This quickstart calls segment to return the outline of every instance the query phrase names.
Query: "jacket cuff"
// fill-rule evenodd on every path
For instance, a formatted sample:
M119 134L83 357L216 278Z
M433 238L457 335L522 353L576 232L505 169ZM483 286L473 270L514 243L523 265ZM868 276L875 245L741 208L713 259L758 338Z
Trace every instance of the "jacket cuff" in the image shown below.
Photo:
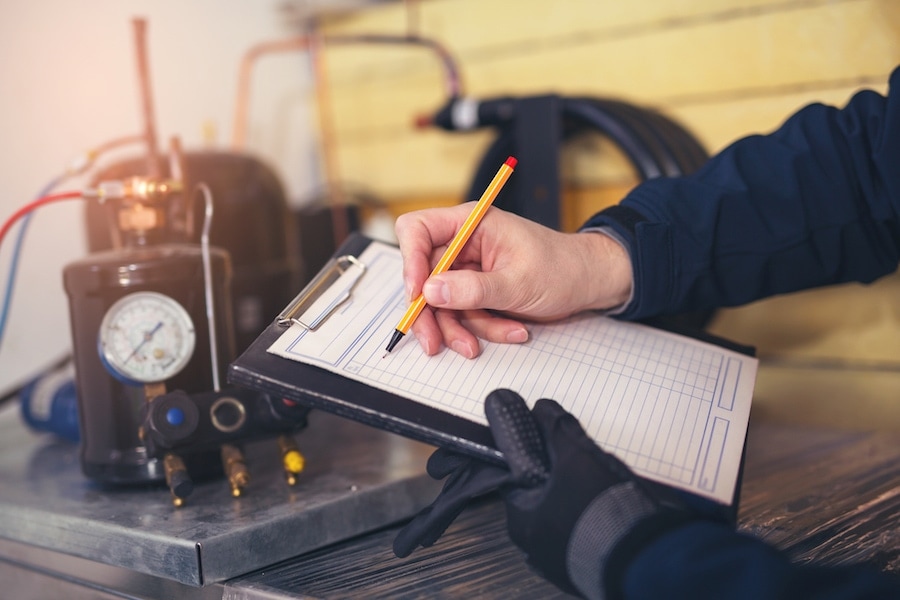
M630 252L633 272L633 300L616 317L628 320L633 320L663 314L670 305L673 292L673 254L670 227L664 223L652 221L639 211L625 204L619 204L605 209L595 215L583 226L581 230L595 228L610 228ZM632 195L643 190L637 188Z
M664 535L700 519L685 512L670 510L661 510L636 524L616 545L610 552L608 559L603 568L603 581L606 598L611 600L623 597L623 584L628 568L638 555L647 547Z

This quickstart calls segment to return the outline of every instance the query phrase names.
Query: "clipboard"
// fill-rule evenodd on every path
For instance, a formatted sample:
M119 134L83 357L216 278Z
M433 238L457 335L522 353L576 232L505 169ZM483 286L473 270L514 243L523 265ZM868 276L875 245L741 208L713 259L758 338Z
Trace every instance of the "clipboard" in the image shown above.
M227 377L231 383L287 399L435 446L448 446L473 456L504 465L502 454L495 447L488 427L451 414L442 412L417 402L335 374L322 368L289 360L267 352L268 348L283 334L287 325L292 322L303 322L303 313L316 315L306 323L313 331L349 296L342 293L326 296L330 285L348 269L359 269L364 275L365 267L357 258L373 240L355 232L336 250L332 258L264 331L228 368Z
M342 244L319 273L228 368L227 378L233 384L266 393L432 445L446 447L483 460L504 465L502 453L495 447L489 428L485 425L441 409L318 366L286 358L268 351L292 324L297 324L314 335L318 327L352 297L356 285L367 276L369 267L359 258L374 241L355 232ZM736 519L748 419L742 422L740 464L730 503L676 490L674 494L682 499L692 495L691 503L708 514L733 523ZM704 334L703 341L733 352L752 356L753 350ZM666 495L671 495L669 486L643 477L647 484ZM380 344L386 343L394 323L386 330L382 330ZM677 338L685 337L684 332L676 332ZM404 340L408 344L415 344L415 340Z

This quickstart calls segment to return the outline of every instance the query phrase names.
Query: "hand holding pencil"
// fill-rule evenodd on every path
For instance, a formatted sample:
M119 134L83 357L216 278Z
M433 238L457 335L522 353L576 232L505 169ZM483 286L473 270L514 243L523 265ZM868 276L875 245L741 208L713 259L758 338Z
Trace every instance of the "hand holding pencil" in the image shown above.
M522 343L528 340L527 321L547 321L563 318L581 310L614 307L626 301L630 294L632 282L631 263L625 250L615 241L601 233L562 233L495 207L488 210L461 249L450 270L433 274L435 266L472 212L474 202L449 207L420 210L404 214L397 219L395 228L404 263L403 275L409 302L423 296L426 306L410 326L425 354L434 355L445 346L468 358L474 358L482 351L478 338L495 343Z
M482 219L516 166L517 160L513 157L509 157L502 166L451 241L438 262L432 270L431 276L446 272L452 265ZM426 301L423 295L420 295L413 301L395 329L386 349L386 354L390 352L409 330L424 308Z

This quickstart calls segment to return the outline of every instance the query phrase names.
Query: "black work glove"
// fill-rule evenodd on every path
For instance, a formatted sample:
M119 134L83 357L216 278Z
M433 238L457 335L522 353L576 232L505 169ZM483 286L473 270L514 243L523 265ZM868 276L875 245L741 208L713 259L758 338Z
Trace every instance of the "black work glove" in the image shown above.
M506 458L508 470L475 460L457 457L459 465L432 506L425 509L400 534L407 554L419 543L430 545L441 535L470 499L498 488L506 503L509 536L526 553L528 564L564 591L591 596L602 595L608 586L607 571L611 564L625 564L646 540L684 522L689 513L664 508L621 461L600 449L585 433L576 419L553 400L539 399L531 412L518 394L509 390L494 390L485 400L485 410L495 442Z
M511 538L525 553L529 564L564 591L594 597L605 595L608 587L607 574L611 564L616 563L615 572L620 570L647 539L684 522L687 513L663 507L626 465L612 455L603 451L584 431L577 419L553 400L541 399L536 402L530 415L542 438L549 476L536 485L505 488L502 492L507 506L508 530ZM506 409L525 401L513 392L491 393L486 402L486 409L497 446L503 453L512 471L521 460L528 464L536 458L519 441L522 435L518 424L502 416Z
M401 558L406 557L418 546L430 547L445 531L470 501L506 486L516 485L525 486L535 485L547 477L546 460L526 460L518 461L514 472L504 468L439 447L431 456L426 466L427 472L433 479L447 478L442 490L433 503L422 510L396 536L393 546L395 555ZM507 410L507 419L521 424L519 430L522 443L529 444L528 455L542 456L542 441L526 404L519 398L520 402Z

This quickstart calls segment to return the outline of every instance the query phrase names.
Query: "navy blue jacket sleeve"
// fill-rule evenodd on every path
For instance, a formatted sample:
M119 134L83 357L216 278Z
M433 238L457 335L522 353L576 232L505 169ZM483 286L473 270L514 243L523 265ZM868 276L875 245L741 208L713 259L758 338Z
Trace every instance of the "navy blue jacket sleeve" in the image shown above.
M750 536L736 533L725 525L697 521L670 531L642 549L620 575L607 597L688 599L697 600L706 598L753 599L767 598L788 599L798 598L842 600L852 599L900 599L900 578L861 566L828 568L793 564L779 551Z
M813 103L799 111L771 134L748 136L725 148L695 173L684 177L651 179L637 186L617 205L594 215L584 227L611 227L631 250L635 281L634 299L619 317L629 319L744 304L764 297L825 285L854 281L867 283L896 270L900 259L900 68L892 74L887 98L869 89L855 94L843 109Z
M631 319L743 304L765 297L821 286L853 281L866 283L896 271L900 260L900 68L892 74L887 97L871 91L858 92L843 109L816 104L802 108L771 134L750 136L731 144L692 176L652 179L636 187L622 202L593 216L584 228L611 228L630 250L635 280L633 300L618 317ZM895 577L862 568L825 568L792 564L784 555L763 542L716 523L698 521L634 543L613 562L619 567L608 596L630 598L900 598L900 582Z

